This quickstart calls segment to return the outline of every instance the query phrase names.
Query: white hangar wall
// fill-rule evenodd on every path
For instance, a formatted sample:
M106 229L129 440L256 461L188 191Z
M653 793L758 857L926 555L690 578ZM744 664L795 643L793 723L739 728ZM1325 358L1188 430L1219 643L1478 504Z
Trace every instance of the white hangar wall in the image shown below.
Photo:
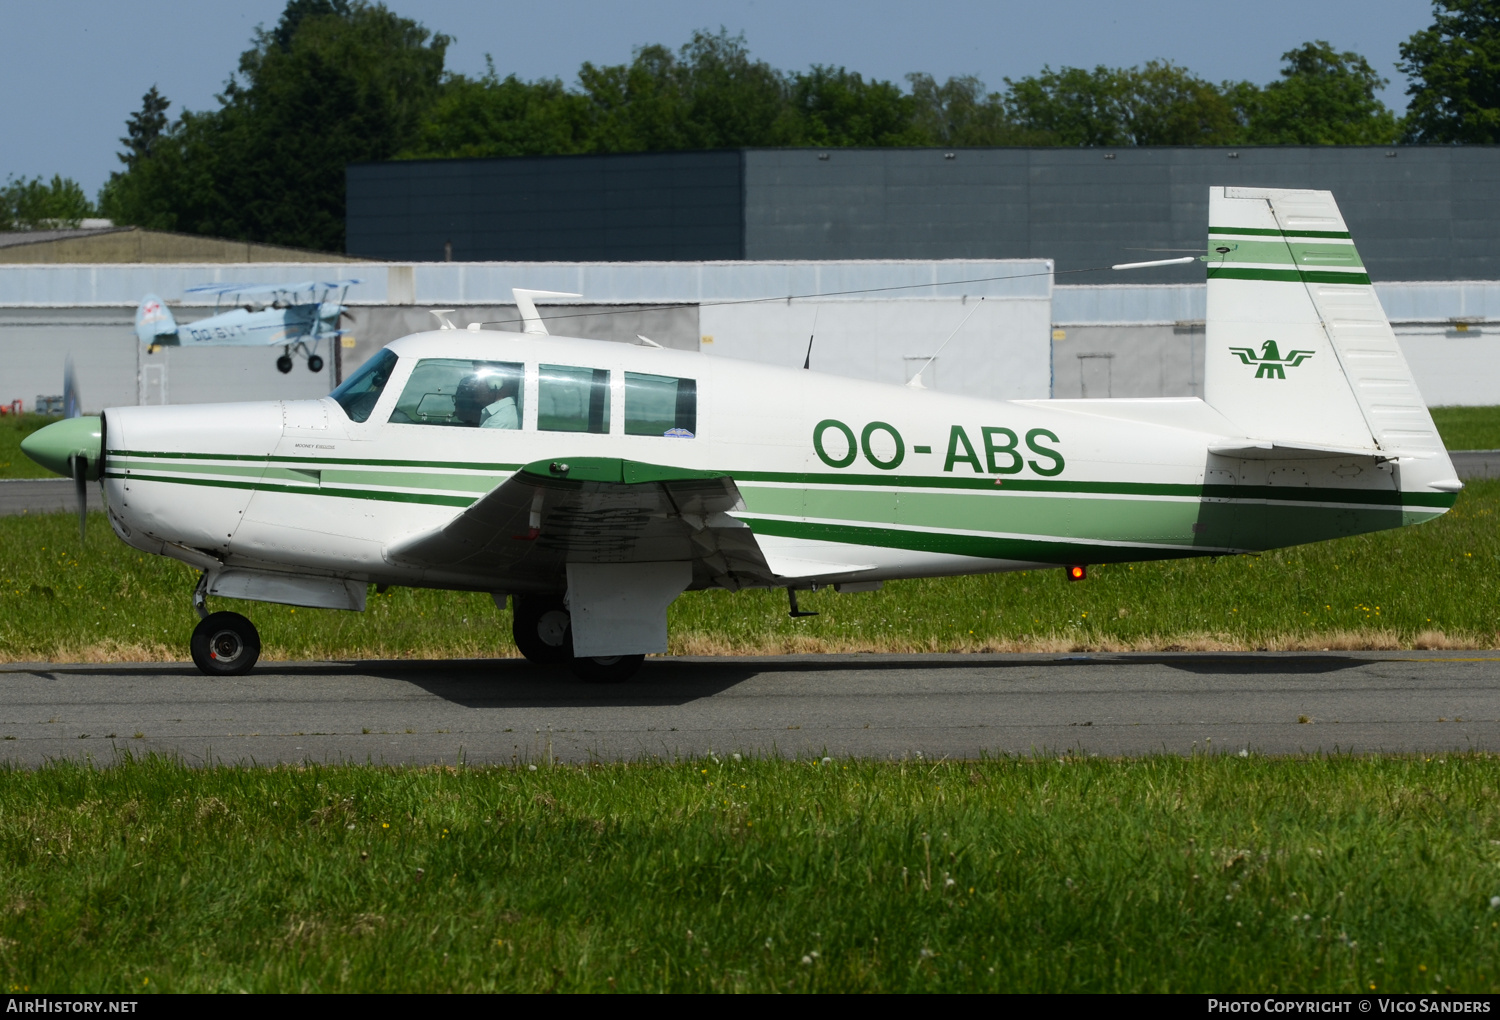
M446 307L454 324L485 323L485 329L520 329L510 292L512 287L577 293L579 297L537 302L553 332L632 343L639 333L667 346L800 367L813 318L819 321L814 363L820 371L894 382L906 380L972 310L974 314L923 377L930 389L1003 397L1046 397L1050 386L1051 262L1033 259L837 262L288 264L198 265L0 265L0 399L33 405L36 395L61 393L64 360L73 357L86 410L137 403L184 403L313 397L332 389L335 359L325 345L326 369L314 375L301 360L288 376L273 367L280 348L163 348L149 355L132 333L134 309L146 292L164 297L181 324L213 313L213 300L181 301L185 288L204 283L275 283L295 280L361 278L347 298L355 320L339 354L345 376L392 339L437 324L427 310Z
M1206 287L1202 284L1065 286L1054 288L1052 362L1053 392L1056 397L1110 397L1202 396L1205 331ZM1423 396L1429 405L1500 405L1500 281L1418 282L1376 283L1375 288Z
M895 384L906 383L921 370L926 389L993 399L1039 398L1051 393L1049 338L1051 303L1046 296L985 299L961 298L906 300L835 300L803 304L703 305L699 311L703 350L714 355L798 367L805 362L811 337L811 367L816 370Z

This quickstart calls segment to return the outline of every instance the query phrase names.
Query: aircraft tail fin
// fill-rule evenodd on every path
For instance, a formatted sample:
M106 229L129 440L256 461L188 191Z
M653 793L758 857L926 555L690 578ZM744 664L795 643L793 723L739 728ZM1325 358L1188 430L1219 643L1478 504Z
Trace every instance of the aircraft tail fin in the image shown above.
M1441 482L1454 478L1446 451L1331 193L1324 191L1215 187L1210 195L1205 376L1205 400L1253 439L1293 447L1367 451L1374 456L1429 465L1416 474Z
M147 294L138 307L135 318L135 331L140 342L148 345L167 344L176 344L178 329L175 320L165 302L154 294Z

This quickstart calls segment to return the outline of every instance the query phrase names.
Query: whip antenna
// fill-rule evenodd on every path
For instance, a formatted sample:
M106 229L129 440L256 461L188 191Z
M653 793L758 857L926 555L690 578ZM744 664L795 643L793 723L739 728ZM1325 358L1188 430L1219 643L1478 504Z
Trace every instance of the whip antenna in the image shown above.
M816 330L816 325L821 308L821 306L815 306L815 313L813 326L810 334L808 347L803 366L804 370L810 370L810 357Z
M925 388L920 381L922 374L933 362L947 345L979 309L985 299L980 297L974 308L964 318L933 354L921 367L907 384L910 388Z

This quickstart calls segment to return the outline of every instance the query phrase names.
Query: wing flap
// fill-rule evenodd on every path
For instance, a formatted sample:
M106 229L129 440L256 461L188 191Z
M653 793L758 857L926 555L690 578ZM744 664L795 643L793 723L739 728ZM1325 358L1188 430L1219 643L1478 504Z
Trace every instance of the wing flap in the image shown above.
M1370 447L1336 446L1286 442L1279 440L1234 440L1210 445L1208 449L1211 454L1251 460L1278 460L1283 459L1302 460L1356 456L1388 460L1393 458L1378 449Z
M391 544L384 553L389 561L449 577L462 576L478 584L491 581L499 591L505 582L554 585L564 576L567 563L693 562L695 586L718 585L733 588L765 583L774 577L749 528L729 514L745 506L733 479L724 473L695 471L610 458L581 458L530 463L442 527Z

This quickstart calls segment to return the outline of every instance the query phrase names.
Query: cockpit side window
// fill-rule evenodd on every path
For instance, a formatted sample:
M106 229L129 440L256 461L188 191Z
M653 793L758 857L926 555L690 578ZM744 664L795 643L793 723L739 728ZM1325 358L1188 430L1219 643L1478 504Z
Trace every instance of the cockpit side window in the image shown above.
M610 371L601 369L543 364L539 367L538 428L543 431L578 432L609 434Z
M419 424L497 429L520 429L523 418L524 368L523 364L457 359L422 359L413 370L390 418L391 423Z
M343 409L351 421L363 423L368 420L397 364L397 356L388 349L382 349L333 391L330 395Z
M693 438L697 432L696 411L697 407L696 380L690 379L625 372L625 431L627 435L662 436L677 438Z

